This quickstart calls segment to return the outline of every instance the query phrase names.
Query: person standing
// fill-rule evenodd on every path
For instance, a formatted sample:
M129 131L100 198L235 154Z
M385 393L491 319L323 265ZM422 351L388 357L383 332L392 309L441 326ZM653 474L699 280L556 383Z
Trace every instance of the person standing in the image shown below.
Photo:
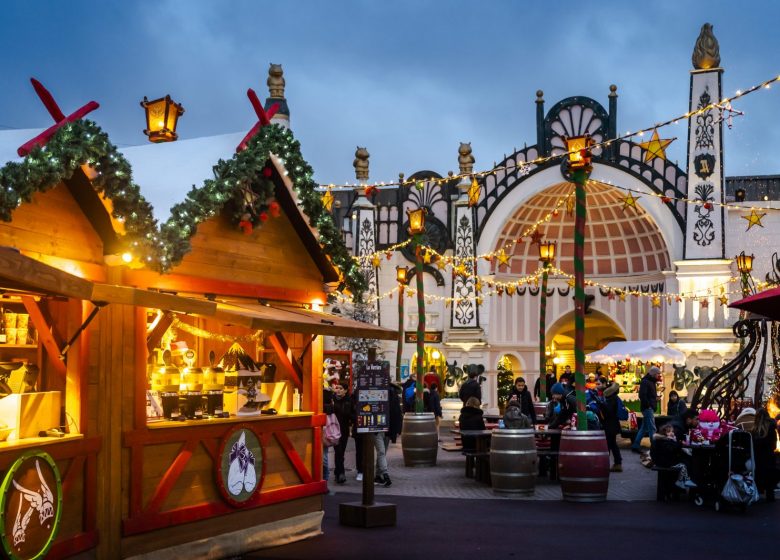
M777 445L778 435L776 425L765 408L761 408L756 414L751 434L754 444L755 474L759 492L765 492L767 502L775 502L774 492L778 481L778 470L776 465L775 450Z
M638 431L635 439L632 445L631 450L636 453L641 453L641 442L646 433L652 444L656 429L654 415L657 405L658 398L657 393L657 382L661 374L659 367L653 366L647 372L640 382L639 396L641 411L643 418L642 426Z
M333 392L329 383L328 384L327 380L323 388L323 413L327 415L334 413L333 400ZM329 479L329 474L330 470L329 465L329 448L325 445L323 437L323 479L326 483ZM344 430L341 433L343 438Z
M390 442L395 443L398 435L402 432L402 413L400 401L398 394L397 386L390 384L388 392L388 431L375 434L376 466L375 484L381 485L385 487L390 487L392 483L389 475L389 471L387 461L387 452Z
M601 412L603 425L608 447L613 459L613 465L610 469L611 472L622 472L622 458L617 441L617 437L621 430L618 412L618 395L620 387L618 383L612 383L607 386L607 380L603 377L598 380L598 385L604 386L603 395L598 400Z
M338 421L341 434L338 444L334 446L335 464L334 474L338 484L342 484L346 482L344 461L345 454L350 432L350 425L353 414L353 409L351 400L347 394L347 388L346 381L333 386L332 412L335 414Z
M412 372L407 380L401 386L402 390L403 412L414 412L415 408L416 384L416 373Z
M438 386L435 382L430 384L428 398L428 410L434 414L435 422L437 433L437 439L439 434L439 428L443 414L440 396L438 390Z
M510 392L509 399L510 401L514 395L517 399L520 408L520 412L531 420L532 424L536 422L536 416L533 404L533 400L529 390L528 390L524 377L517 377Z
M475 366L470 366L468 373L468 379L461 387L459 391L459 398L465 405L470 398L474 397L481 403L482 399L481 388L477 378L479 374L478 368Z
M543 400L541 393L541 381L540 383L541 375L536 381L534 387L533 396L536 401L542 401L540 400L550 401L552 393L551 392L552 387L557 381L556 377L552 370L548 370L546 374L546 391Z

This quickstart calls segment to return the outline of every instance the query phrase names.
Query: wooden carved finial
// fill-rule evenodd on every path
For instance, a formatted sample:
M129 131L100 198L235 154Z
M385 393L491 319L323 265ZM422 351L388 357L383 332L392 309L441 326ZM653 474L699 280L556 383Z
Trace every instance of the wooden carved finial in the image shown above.
M469 174L473 172L473 166L475 162L475 159L472 154L471 144L461 142L458 151L459 155L458 158L460 174L463 175Z
M355 158L353 162L353 166L355 169L355 175L358 180L368 180L369 176L369 159L370 155L365 147L357 147L355 154Z
M713 26L709 23L705 23L702 27L694 48L692 56L692 62L695 69L707 69L716 68L720 66L719 44L713 33Z
M268 73L267 85L269 89L270 97L284 99L285 80L283 76L282 64L275 64L271 63Z

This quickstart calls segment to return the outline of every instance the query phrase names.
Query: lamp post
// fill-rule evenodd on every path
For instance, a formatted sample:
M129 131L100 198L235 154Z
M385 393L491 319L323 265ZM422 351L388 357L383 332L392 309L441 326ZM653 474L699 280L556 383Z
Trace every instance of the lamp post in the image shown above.
M742 295L745 297L751 294L756 289L751 277L752 265L754 258L754 254L748 255L743 251L735 257L737 268L741 278Z
M547 391L546 366L547 353L546 350L546 317L547 295L548 271L554 261L556 247L554 243L550 242L539 243L539 258L543 265L542 280L540 300L539 350L540 352L540 361L539 396L540 400L546 400Z
M589 135L566 138L568 154L568 168L571 180L575 185L574 278L575 284L575 381L577 404L577 430L587 430L587 425L585 395L585 378L584 371L585 361L584 344L585 310L584 271L584 248L586 217L586 196L585 185L592 170L590 146L593 142Z
M168 94L165 97L150 101L145 96L140 105L145 109L146 117L147 127L144 131L150 142L157 143L175 141L178 137L176 131L178 119L184 112L182 105L175 103Z
M396 369L396 380L400 382L401 372L401 364L404 340L404 305L405 287L408 281L408 275L409 271L406 267L396 266L396 278L399 286L398 297L398 330L399 332L397 348Z
M425 229L425 216L427 212L426 208L422 207L412 211L407 210L409 221L409 233L412 237L415 248L415 274L417 295L418 313L417 338L416 344L417 348L416 369L417 374L415 408L415 412L423 412L423 386L424 354L424 335L426 326L425 313L423 271L422 239Z

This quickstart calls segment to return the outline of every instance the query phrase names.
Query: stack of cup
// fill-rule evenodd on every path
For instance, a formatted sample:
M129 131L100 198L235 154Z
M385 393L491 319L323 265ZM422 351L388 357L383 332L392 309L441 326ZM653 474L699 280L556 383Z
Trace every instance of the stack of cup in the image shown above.
M29 327L29 315L20 313L17 316L16 320L17 334L16 332L17 340L16 344L22 345L27 344L28 340Z
M13 345L17 344L17 314L15 313L6 311L3 315L4 326L6 334L6 344Z

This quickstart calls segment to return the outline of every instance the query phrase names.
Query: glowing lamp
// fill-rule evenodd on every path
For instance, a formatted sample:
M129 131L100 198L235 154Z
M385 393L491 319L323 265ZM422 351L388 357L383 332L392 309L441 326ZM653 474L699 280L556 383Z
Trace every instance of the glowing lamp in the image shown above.
M542 263L546 266L550 266L554 262L555 258L556 245L552 242L543 242L539 244L539 258Z
M400 266L396 266L396 279L399 284L406 285L409 279L409 270L405 267Z
M431 358L434 360L439 360L441 357L441 353L437 350L434 349L431 354Z
M736 203L737 202L744 202L746 197L746 193L745 189L741 188L737 188L739 189L736 189L734 195Z
M423 207L412 210L407 210L407 213L409 221L409 227L408 232L412 235L422 234L425 230L425 216L427 213L427 209Z
M746 255L743 250L740 254L735 257L737 268L740 273L744 275L749 275L752 270L752 266L754 255Z
M590 148L593 144L592 138L588 135L567 138L566 142L568 154L568 164L571 169L581 169L590 166L591 162L591 155Z
M164 96L166 97L150 101L146 98L141 102L141 106L145 109L147 126L144 132L148 137L151 142L156 143L174 141L178 138L176 131L178 119L184 112L183 107L173 101L169 95Z
M124 252L121 256L122 261L127 264L131 263L133 260L133 255L129 252Z

